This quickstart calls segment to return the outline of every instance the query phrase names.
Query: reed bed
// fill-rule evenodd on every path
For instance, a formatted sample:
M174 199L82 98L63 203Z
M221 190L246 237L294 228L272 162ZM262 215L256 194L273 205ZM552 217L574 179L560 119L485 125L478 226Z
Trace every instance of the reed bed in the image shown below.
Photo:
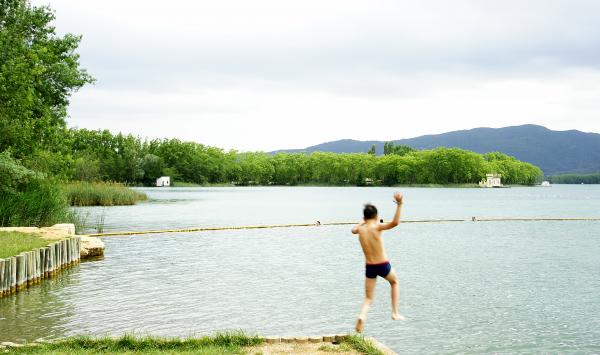
M130 188L120 183L110 182L73 182L63 186L63 190L70 205L73 206L110 206L133 205L139 201L147 200L147 195L143 193Z

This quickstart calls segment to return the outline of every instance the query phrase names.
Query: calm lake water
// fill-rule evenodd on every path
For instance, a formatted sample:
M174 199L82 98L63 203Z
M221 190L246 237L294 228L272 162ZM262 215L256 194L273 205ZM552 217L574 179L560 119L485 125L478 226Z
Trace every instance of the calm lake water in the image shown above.
M351 332L363 297L364 262L357 239L349 231L349 226L312 227L190 233L106 238L106 257L100 261L82 263L55 279L0 301L0 341L27 341L81 334L103 335L129 332L170 336L208 334L217 330L240 329L265 335L303 335ZM381 280L364 330L400 353L600 353L600 221L504 222L469 222L405 223L385 235L387 252L400 277L400 309L408 321L396 322L390 320L389 286ZM379 207L380 215L388 220L393 214L392 188L351 188L271 187L267 188L194 188L144 189L151 201L134 206L107 208L80 208L92 224L103 217L106 231L119 231L187 227L347 221L360 220L362 203L373 202ZM494 217L600 217L600 185L497 189L405 189L404 219Z

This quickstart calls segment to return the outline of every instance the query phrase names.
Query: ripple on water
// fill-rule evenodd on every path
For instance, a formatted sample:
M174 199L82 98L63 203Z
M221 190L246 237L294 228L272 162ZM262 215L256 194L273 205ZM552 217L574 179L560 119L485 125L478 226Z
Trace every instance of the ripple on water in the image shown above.
M0 327L3 340L20 341L85 333L98 334L119 334L132 331L171 336L211 333L216 330L241 328L266 335L285 334L313 334L347 332L351 330L362 299L363 287L363 260L356 238L344 227L332 227L232 231L106 238L106 256L104 260L84 263L41 285L0 301ZM409 319L405 322L391 322L389 307L389 287L379 280L375 301L366 324L366 332L393 348L405 353L433 353L600 352L600 297L600 226L599 222L496 222L475 223L405 224L385 236L388 253L400 277L401 310Z

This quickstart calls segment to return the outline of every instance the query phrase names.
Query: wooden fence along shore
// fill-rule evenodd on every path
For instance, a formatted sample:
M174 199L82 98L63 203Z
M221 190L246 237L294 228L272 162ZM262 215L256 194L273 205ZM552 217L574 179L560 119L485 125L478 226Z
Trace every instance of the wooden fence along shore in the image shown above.
M42 279L50 278L56 275L62 270L79 263L80 259L81 238L78 236L57 241L43 248L38 248L4 259L0 259L0 298L20 291L32 285L40 283Z

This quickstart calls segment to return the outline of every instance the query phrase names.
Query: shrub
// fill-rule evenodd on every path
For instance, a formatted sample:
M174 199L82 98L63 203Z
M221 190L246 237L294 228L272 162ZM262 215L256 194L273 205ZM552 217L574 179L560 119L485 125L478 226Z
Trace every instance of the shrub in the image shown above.
M42 174L26 168L10 156L9 152L2 152L0 158L0 226L36 226L40 227L73 221L76 216L70 211L63 194L56 184Z

